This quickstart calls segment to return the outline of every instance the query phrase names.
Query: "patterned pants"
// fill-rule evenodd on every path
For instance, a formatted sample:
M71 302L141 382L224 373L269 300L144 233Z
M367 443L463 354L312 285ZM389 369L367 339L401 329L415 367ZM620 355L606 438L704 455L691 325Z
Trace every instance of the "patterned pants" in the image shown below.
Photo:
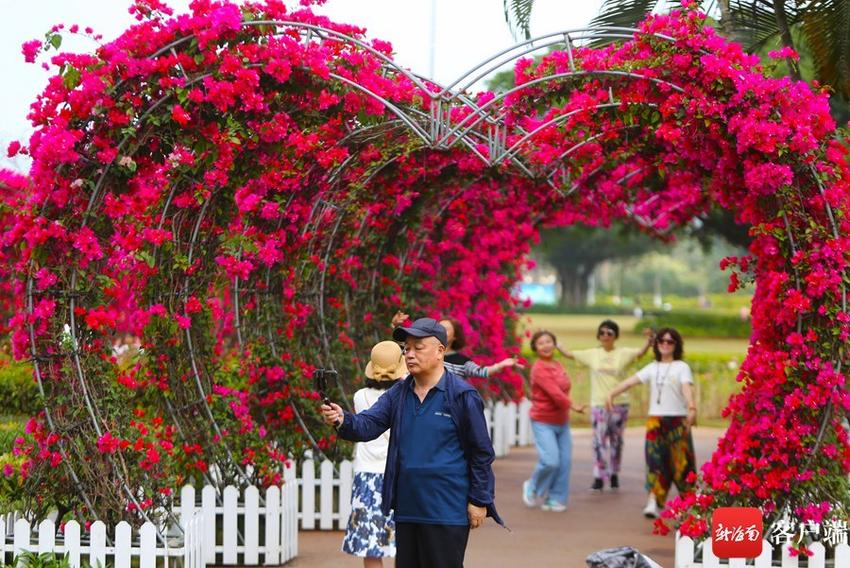
M592 448L594 453L594 478L607 478L612 474L618 474L620 470L621 459L623 446L623 436L629 410L629 404L615 405L611 413L603 406L595 406L591 408L591 414L593 438Z
M674 483L681 494L693 487L687 481L688 474L695 471L695 456L692 436L685 417L648 417L646 431L645 454L647 465L646 489L654 495L659 507L663 507L671 487Z

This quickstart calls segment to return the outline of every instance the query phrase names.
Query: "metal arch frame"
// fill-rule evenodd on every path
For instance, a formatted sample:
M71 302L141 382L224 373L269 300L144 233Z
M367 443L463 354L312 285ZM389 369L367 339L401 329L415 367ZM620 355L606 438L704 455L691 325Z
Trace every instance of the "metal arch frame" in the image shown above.
M484 113L494 101L478 106L461 92L452 91L457 88L464 90L488 73L490 69L498 68L523 55L550 45L565 44L572 64L572 41L606 37L630 39L643 32L628 28L612 28L600 30L588 30L588 36L581 35L580 30L555 33L529 40L495 55L470 71L437 93L431 91L428 85L437 85L433 82L425 82L412 73L397 66L386 56L364 42L338 32L298 22L268 21L244 22L243 25L284 25L303 28L309 32L303 34L306 41L311 41L313 31L325 39L336 41L347 41L383 60L386 68L407 78L431 99L431 108L438 106L431 114L431 133L424 133L416 120L392 103L372 92L367 88L337 74L333 78L347 84L380 102L425 143L432 148L449 147L461 140L468 145L472 142L466 137L473 135L472 128L486 121L488 125L496 125L496 132L488 132L491 150L500 148L501 134L498 129L499 123ZM450 122L442 120L438 105L446 105L453 102L474 111L440 138L435 135L445 130ZM105 168L92 193L82 224L85 226L97 200L104 181L112 164ZM99 431L95 405L83 383L83 395L96 431ZM513 90L517 90L545 80L579 76L579 73L570 72L537 79ZM33 339L31 347L37 377L41 377L34 338L34 325L29 323L30 335ZM75 296L70 296L72 340L77 343L77 334L73 310L76 301ZM657 79L624 72L611 72L607 74L664 83ZM30 314L33 308L32 276L28 277L28 302ZM837 234L837 226L830 206L826 202L827 212L834 234ZM153 103L142 117L146 116L170 97L166 96ZM82 373L78 352L75 348L73 355L74 364L78 374ZM815 448L820 443L829 413L827 410ZM658 34L643 34L674 42L675 38ZM167 45L163 50L172 50L188 37ZM822 194L825 188L817 176L812 175ZM559 38L559 40L535 46L535 42L541 42L548 38ZM846 307L846 290L842 284L842 306ZM123 148L130 136L127 136L118 146L119 151ZM78 274L75 267L71 280L75 284ZM514 53L518 48L526 50L518 55ZM534 133L527 133L523 139L528 140ZM465 132L458 129L467 122ZM455 140L449 140L451 135L459 135ZM516 143L509 157L516 153ZM132 491L128 491L130 498L135 501ZM478 115L475 120L470 121L468 117ZM550 184L554 171L548 177ZM84 376L80 376L81 381L85 382ZM493 161L485 160L492 166ZM52 420L47 419L52 428ZM157 57L161 51L151 57ZM587 139L582 144L591 142ZM523 167L519 169L529 172Z

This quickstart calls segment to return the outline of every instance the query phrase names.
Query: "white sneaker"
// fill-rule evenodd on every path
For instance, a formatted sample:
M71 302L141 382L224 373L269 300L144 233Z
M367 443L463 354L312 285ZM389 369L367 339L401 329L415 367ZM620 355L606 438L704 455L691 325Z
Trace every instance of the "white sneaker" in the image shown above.
M552 500L548 500L541 506L541 510L545 511L556 512L564 512L568 509L566 505Z
M650 494L648 498L647 504L643 511L645 517L653 519L658 517L659 512L657 503L655 498L653 494Z
M532 508L538 505L539 500L533 493L531 487L531 480L527 480L523 482L522 489L522 498L523 502L527 507Z

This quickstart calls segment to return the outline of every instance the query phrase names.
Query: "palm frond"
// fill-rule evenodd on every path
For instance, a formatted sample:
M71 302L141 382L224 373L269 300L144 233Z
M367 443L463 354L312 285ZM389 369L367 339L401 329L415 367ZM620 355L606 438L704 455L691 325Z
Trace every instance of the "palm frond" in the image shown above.
M525 39L530 39L530 19L533 7L534 0L503 0L504 14L507 23L515 40L518 32L522 33Z
M626 27L633 28L649 14L658 2L658 0L605 0L601 6L599 14L591 20L590 27Z
M659 0L605 0L601 6L599 14L590 21L590 28L605 27L635 28L655 7ZM590 45L598 47L611 43L616 39L604 38L593 41Z
M818 77L822 83L830 85L846 98L850 98L850 3L845 0L816 0L806 5L802 10L802 30L807 44L812 52Z
M766 0L732 0L730 4L733 32L733 39L744 45L747 50L754 51L759 49L772 40L780 35L781 31L778 24L773 2ZM785 17L791 27L799 22L801 17L801 11L790 2L785 3Z

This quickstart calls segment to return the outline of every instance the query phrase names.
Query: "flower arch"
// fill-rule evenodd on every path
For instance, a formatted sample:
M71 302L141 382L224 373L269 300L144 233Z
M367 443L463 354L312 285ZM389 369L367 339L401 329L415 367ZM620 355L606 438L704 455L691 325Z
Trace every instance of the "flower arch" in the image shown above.
M791 80L766 78L756 59L715 35L695 8L649 18L636 31L604 30L558 34L505 51L479 70L516 60L516 88L503 96L466 93L477 75L444 88L393 65L389 44L365 39L363 31L270 0L238 6L225 1L195 0L189 15L174 16L156 1L137 3L141 22L91 55L59 54L51 59L58 71L30 111L36 131L25 149L34 159L25 203L15 206L4 239L16 255L12 269L20 311L11 319L15 354L32 360L48 405L17 449L27 457L20 471L36 512L56 506L33 489L46 479L67 483L61 504L85 515L141 519L168 504L172 489L189 481L278 483L291 458L308 446L325 450L333 439L317 426L310 373L321 366L340 369L340 392L349 387L369 343L382 337L384 320L399 304L454 315L470 326L472 342L500 357L516 343L510 329L516 305L509 292L541 225L576 223L602 225L621 217L662 236L715 205L729 209L754 235L751 257L730 260L733 288L743 277L756 281L751 348L740 375L744 390L729 403L730 427L701 476L699 489L679 502L677 521L689 535L705 532L707 512L721 504L757 503L771 517L791 507L804 518L846 513L850 448L843 422L848 405L842 350L850 331L846 302L848 175L845 147L836 140L825 96ZM140 349L119 357L111 346L124 333L140 338ZM516 377L482 387L510 392ZM624 41L595 49L592 41L613 37ZM559 45L536 62L524 56Z

